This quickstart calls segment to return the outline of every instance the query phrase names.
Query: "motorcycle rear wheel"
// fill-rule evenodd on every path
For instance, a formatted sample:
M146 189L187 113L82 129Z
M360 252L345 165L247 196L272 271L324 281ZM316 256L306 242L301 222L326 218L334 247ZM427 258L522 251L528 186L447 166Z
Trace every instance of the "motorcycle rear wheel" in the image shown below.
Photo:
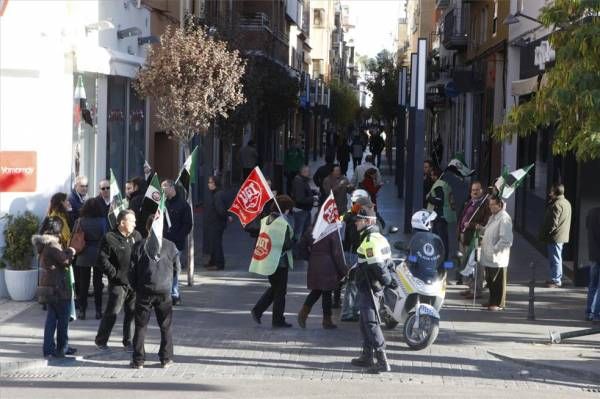
M426 348L433 344L437 337L439 332L439 321L438 319L428 315L421 315L419 318L419 328L414 332L413 326L416 319L415 312L411 312L409 316L404 324L403 329L404 337L407 344L412 350L421 350Z

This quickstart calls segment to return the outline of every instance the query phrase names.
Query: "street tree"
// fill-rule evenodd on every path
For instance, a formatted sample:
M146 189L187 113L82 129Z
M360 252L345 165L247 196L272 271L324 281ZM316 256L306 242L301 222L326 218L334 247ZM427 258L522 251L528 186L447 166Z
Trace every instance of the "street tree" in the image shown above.
M394 136L390 134L393 125L393 121L397 116L398 80L398 70L393 53L383 49L376 57L369 60L367 64L368 77L367 80L367 88L373 95L371 108L373 117L382 121L384 121L387 141L386 150L388 157L391 163L391 138Z
M546 84L542 85L530 101L524 102L512 108L507 115L504 123L495 128L494 137L499 140L511 138L516 135L527 136L546 126L554 126L554 132L552 150L555 155L574 153L578 160L585 161L600 157L600 0L555 0L541 9L541 14L539 18L545 27L554 27L549 40L556 53L555 65L545 72L544 80Z
M237 51L230 51L224 42L211 38L200 26L189 22L184 28L168 26L160 38L160 43L149 48L146 63L139 72L134 82L134 86L140 95L151 98L155 106L155 114L159 127L165 130L171 139L177 140L184 148L186 159L189 155L191 140L195 135L206 132L209 125L218 118L227 118L232 110L244 102L241 80L246 65ZM193 233L188 237L188 285L193 285L193 262L194 256ZM191 207L191 194L188 198Z
M336 79L331 82L330 91L331 89L330 114L334 124L344 132L350 125L354 123L358 115L359 107L359 101L352 87L346 83Z

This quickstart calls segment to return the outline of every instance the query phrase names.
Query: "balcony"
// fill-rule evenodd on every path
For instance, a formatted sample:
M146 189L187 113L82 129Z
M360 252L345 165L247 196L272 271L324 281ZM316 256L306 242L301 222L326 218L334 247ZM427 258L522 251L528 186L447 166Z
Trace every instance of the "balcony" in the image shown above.
M442 43L447 50L465 50L467 46L468 42L467 28L468 28L468 7L462 7L461 9L455 8L449 11L444 18L444 24L442 32Z
M436 0L436 8L439 9L443 9L447 8L450 3L450 0Z

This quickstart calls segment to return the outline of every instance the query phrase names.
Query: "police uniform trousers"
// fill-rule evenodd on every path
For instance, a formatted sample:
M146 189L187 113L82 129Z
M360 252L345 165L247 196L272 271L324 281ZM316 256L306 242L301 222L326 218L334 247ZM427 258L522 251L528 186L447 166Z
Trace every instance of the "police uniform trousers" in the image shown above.
M377 316L377 309L374 308L371 298L370 299L371 294L368 288L362 287L359 284L358 295L359 309L360 313L359 320L360 328L363 339L363 347L375 350L385 350L385 340ZM378 296L375 296L375 301L378 301Z

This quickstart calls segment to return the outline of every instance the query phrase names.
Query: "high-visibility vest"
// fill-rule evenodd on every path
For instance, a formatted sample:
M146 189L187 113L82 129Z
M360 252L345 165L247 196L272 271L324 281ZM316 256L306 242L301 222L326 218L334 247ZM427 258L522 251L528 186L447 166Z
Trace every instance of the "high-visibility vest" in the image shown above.
M266 276L274 274L278 266L282 256L287 256L290 269L293 269L293 259L291 249L282 254L287 229L291 228L289 224L283 216L279 216L271 223L267 225L268 216L261 220L261 228L253 254L249 270L250 272Z
M444 198L443 211L443 215L438 215L443 218L449 223L456 223L456 213L452 207L451 200L451 196L452 190L448 183L438 178L432 187L427 197L433 194L437 187L441 187L443 191ZM428 203L427 208L429 211L433 211L435 207L432 203Z
M392 258L391 249L388 240L381 234L377 232L373 232L364 238L357 250L359 264L365 263L370 264L383 264Z

